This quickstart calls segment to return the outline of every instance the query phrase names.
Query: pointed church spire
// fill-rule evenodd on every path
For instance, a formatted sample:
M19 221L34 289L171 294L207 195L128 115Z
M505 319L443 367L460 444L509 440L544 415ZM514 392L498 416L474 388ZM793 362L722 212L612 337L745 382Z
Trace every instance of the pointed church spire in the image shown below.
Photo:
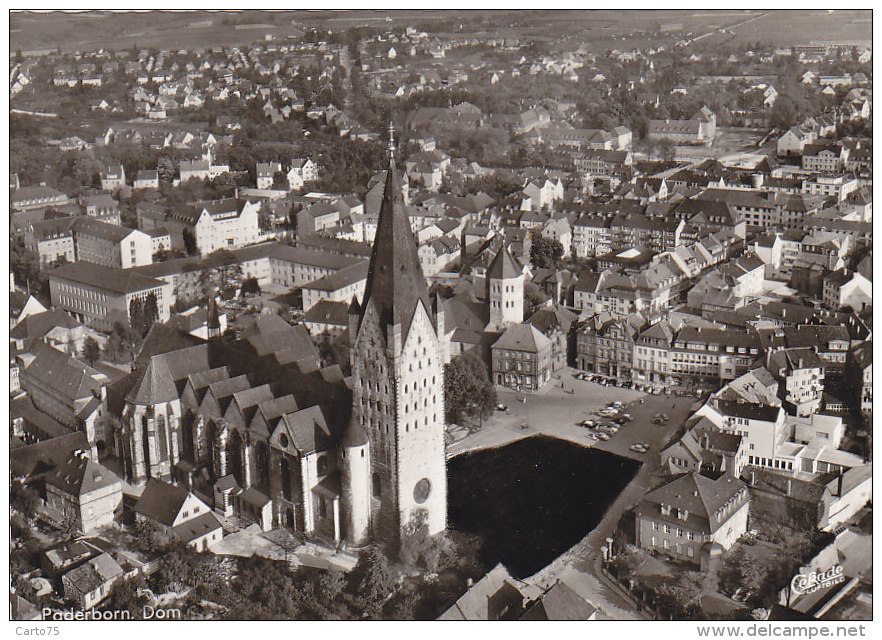
M401 324L402 335L406 335L418 304L421 300L428 314L432 313L425 279L420 264L417 246L411 229L401 183L394 159L390 158L383 197L378 218L377 229L371 256L365 292L361 307L362 317L372 305L378 313L383 328L390 324Z

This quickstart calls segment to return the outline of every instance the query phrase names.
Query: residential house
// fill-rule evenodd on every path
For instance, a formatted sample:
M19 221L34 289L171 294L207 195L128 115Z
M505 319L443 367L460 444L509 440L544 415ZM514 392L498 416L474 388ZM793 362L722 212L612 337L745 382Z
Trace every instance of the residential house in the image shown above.
M522 614L524 605L523 585L512 577L503 564L499 564L468 589L451 607L439 616L438 620L514 620Z
M259 205L248 200L233 198L200 202L170 211L165 220L165 225L176 225L190 230L195 238L200 255L204 256L220 249L230 250L259 242L261 238L258 213Z
M57 467L45 477L47 507L57 513L64 519L69 519L81 533L88 535L99 529L112 525L115 513L122 503L122 482L114 473L100 464L89 459L84 452Z
M223 538L223 529L220 522L208 506L193 493L184 487L168 483L151 477L147 481L143 491L133 509L137 521L151 523L157 527L171 539L184 543L197 551L209 550Z
M65 599L73 603L82 611L88 610L101 603L110 593L115 583L123 577L124 570L110 554L105 552L87 561L78 567L67 572L62 578Z
M872 306L872 281L860 273L850 271L846 269L841 269L830 273L823 277L823 299L825 307L835 310L840 310L847 307L857 312L861 312Z
M256 164L256 183L257 189L271 189L273 185L276 173L280 173L282 171L281 164L277 162L261 163L260 162Z
M318 180L318 167L312 159L308 158L296 158L292 160L289 170L286 175L289 185L291 191L302 189L306 183L314 182Z
M159 182L158 171L154 170L139 170L136 175L133 186L134 189L159 189Z
M107 166L100 172L101 188L104 191L114 192L126 186L126 179L124 167L120 164L115 166Z
M637 544L640 548L665 554L679 560L706 567L710 559L731 548L737 539L747 531L750 495L746 485L736 477L727 473L714 480L693 472L681 475L665 483L646 494L635 509L636 518Z

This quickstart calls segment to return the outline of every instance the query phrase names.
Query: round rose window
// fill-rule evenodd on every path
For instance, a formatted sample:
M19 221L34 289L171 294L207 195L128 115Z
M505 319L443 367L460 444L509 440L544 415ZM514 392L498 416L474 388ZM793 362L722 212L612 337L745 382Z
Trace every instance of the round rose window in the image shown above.
M414 498L417 503L421 504L425 502L429 496L431 488L431 483L426 477L417 482L414 488Z

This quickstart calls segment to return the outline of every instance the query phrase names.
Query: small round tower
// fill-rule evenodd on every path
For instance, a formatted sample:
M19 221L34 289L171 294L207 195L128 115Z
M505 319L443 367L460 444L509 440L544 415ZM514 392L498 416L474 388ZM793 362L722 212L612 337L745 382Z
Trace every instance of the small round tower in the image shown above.
M369 539L371 506L370 501L370 458L369 441L354 412L340 442L341 457L344 536L351 545L360 546L367 543Z

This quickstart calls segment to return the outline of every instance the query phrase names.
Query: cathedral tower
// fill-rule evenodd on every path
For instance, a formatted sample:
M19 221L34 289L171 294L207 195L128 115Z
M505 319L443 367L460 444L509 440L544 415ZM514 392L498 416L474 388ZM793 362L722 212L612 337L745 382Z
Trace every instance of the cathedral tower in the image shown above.
M353 403L353 421L362 427L367 438L370 461L370 480L365 495L370 504L370 534L373 539L399 540L402 531L414 521L424 521L431 535L446 529L447 495L444 419L443 357L439 337L443 332L443 317L434 314L408 218L395 160L390 160L362 304L353 303L350 312L350 326Z
M507 245L504 244L488 267L486 276L487 286L487 297L489 304L489 321L488 330L501 331L509 326L522 323L524 319L524 276L522 268L511 254Z

